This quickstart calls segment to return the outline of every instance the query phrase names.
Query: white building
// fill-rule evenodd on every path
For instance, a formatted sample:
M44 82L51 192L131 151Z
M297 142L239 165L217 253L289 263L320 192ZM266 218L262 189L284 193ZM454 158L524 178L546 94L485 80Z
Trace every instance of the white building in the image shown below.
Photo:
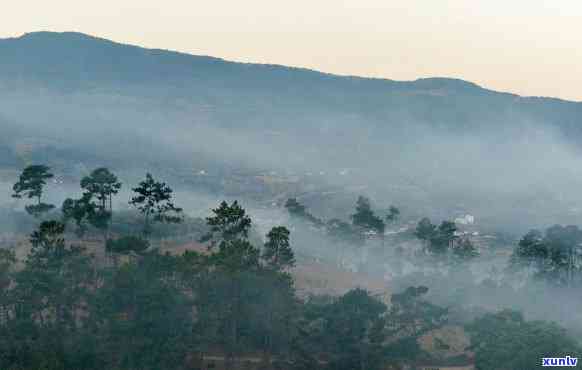
M466 215L459 217L455 218L454 222L458 224L465 225L472 225L475 223L475 219L473 215L467 214Z

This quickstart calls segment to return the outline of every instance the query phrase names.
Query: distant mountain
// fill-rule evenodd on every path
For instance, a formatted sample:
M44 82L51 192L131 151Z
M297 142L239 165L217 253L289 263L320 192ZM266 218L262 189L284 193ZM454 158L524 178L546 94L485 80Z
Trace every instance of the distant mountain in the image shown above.
M169 51L125 45L78 33L36 32L16 38L0 39L0 88L5 89L19 88L24 85L35 86L65 94L114 92L121 96L147 98L150 105L199 113L209 123L219 127L254 128L299 131L316 128L332 129L344 125L362 125L376 129L397 129L405 125L420 124L452 130L470 130L528 123L542 123L557 128L568 137L582 138L582 103L578 103L548 98L521 97L513 94L495 92L461 80L441 78L427 78L409 82L333 75L310 70L273 65L235 63L212 57L191 55Z

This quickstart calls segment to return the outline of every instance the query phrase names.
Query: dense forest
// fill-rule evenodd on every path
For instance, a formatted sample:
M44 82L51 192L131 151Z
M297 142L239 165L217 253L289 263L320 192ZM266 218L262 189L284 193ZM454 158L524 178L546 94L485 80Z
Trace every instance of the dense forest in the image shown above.
M45 201L46 184L54 175L46 164L25 167L13 187L13 197L23 199L34 228L29 237L31 247L25 258L17 259L12 248L0 249L0 368L5 370L138 369L304 369L354 370L409 369L443 360L421 346L420 338L454 323L461 326L471 339L459 356L446 358L447 365L474 364L478 370L531 369L541 366L541 357L577 356L581 349L578 327L565 328L554 322L529 319L525 314L512 308L474 312L460 302L439 304L428 298L433 287L411 284L383 299L365 288L355 288L339 296L298 294L291 272L299 259L293 247L293 228L286 225L273 226L265 236L254 236L253 221L240 202L220 202L206 218L199 240L205 249L173 253L160 249L160 238L187 233L179 226L193 222L175 200L171 186L149 174L130 191L131 223L112 205L124 184L107 168L97 168L80 181L81 198L68 198L58 207ZM504 268L521 277L521 291L542 284L565 296L577 294L582 278L579 251L582 233L576 226L552 226L543 233L533 230L521 238ZM307 223L324 234L338 255L346 248L359 249L372 239L382 248L393 249L392 240L386 240L386 228L399 222L401 211L392 205L384 217L374 210L370 199L360 196L350 220L318 218L294 197L287 200L284 207L294 221ZM423 245L414 257L418 263L447 270L450 290L455 289L454 274L464 271L481 256L469 239L458 236L456 224L447 220L435 225L426 217L417 222L412 236ZM489 281L470 287L479 296L487 289L492 301L511 281ZM446 349L449 344L437 340L437 345Z

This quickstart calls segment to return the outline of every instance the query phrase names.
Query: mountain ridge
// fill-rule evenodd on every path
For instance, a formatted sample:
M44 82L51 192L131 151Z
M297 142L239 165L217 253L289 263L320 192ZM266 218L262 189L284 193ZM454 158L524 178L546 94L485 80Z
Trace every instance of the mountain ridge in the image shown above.
M156 48L145 48L140 46L118 42L84 33L71 31L63 32L38 31L26 33L18 37L0 38L0 48L8 43L19 44L26 46L39 47L38 43L47 43L54 44L55 42L76 43L75 46L82 44L86 46L98 44L102 47L126 49L141 53L145 56L163 54L186 58L193 60L229 64L240 66L247 66L256 68L275 69L296 72L301 72L323 76L335 79L342 79L363 81L375 83L402 84L409 84L427 88L445 88L474 89L490 92L509 95L522 98L531 98L554 99L567 102L577 102L554 97L538 96L524 96L508 92L499 91L487 88L470 81L452 77L425 77L412 80L396 80L387 78L369 77L335 74L308 68L290 66L279 64L240 62L232 61L217 57L204 55L197 55L173 50Z
M460 79L432 78L403 81L328 74L312 70L275 65L231 62L217 58L125 45L79 33L40 32L0 41L0 125L6 153L15 152L15 143L29 143L29 138L55 143L52 147L38 147L30 153L19 151L8 164L24 159L47 163L75 172L79 161L94 167L114 164L131 172L136 168L172 168L181 174L175 178L198 182L206 190L229 193L232 185L237 191L261 194L264 188L246 175L230 177L229 173L303 173L309 186L326 181L357 191L430 208L454 204L485 217L500 214L491 205L491 199L521 199L523 204L497 207L504 212L526 204L523 218L530 217L532 199L554 199L549 180L565 172L577 173L578 157L582 152L582 103L551 98L527 97L490 90ZM193 177L193 170L214 175Z
M0 91L9 94L22 89L21 97L34 96L40 88L58 95L82 95L99 106L102 101L95 99L95 93L110 100L117 96L168 112L183 112L216 127L267 130L293 130L301 136L314 131L327 132L331 126L340 136L348 128L369 128L378 137L388 137L397 131L406 136L410 126L441 128L456 132L502 129L540 123L559 130L568 138L582 144L582 103L547 97L525 97L511 93L494 91L465 80L439 77L424 78L409 81L338 75L308 69L278 65L234 62L209 56L198 56L179 52L128 45L77 32L60 33L44 31L29 33L16 38L0 39ZM111 102L118 107L123 100ZM68 104L64 109L74 108Z

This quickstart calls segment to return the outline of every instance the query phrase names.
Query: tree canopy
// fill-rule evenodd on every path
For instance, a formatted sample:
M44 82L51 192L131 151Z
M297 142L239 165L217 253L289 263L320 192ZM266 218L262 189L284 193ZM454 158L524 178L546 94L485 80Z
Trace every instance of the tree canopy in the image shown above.
M359 196L356 203L355 213L351 215L352 223L356 226L365 229L372 230L378 233L383 235L385 228L385 223L380 217L376 216L372 209L370 201L367 197Z
M144 234L151 234L151 222L178 223L182 221L181 214L183 208L176 207L172 200L172 195L173 191L167 184L155 180L152 175L148 173L145 180L139 183L138 187L132 189L135 194L128 203L138 209L144 216Z
M19 199L25 197L29 199L36 198L36 204L28 205L25 208L28 213L36 217L40 217L43 214L53 209L54 205L41 202L45 185L47 180L53 178L54 176L50 171L50 167L43 165L31 165L23 169L23 170L19 177L18 182L14 183L12 197Z

